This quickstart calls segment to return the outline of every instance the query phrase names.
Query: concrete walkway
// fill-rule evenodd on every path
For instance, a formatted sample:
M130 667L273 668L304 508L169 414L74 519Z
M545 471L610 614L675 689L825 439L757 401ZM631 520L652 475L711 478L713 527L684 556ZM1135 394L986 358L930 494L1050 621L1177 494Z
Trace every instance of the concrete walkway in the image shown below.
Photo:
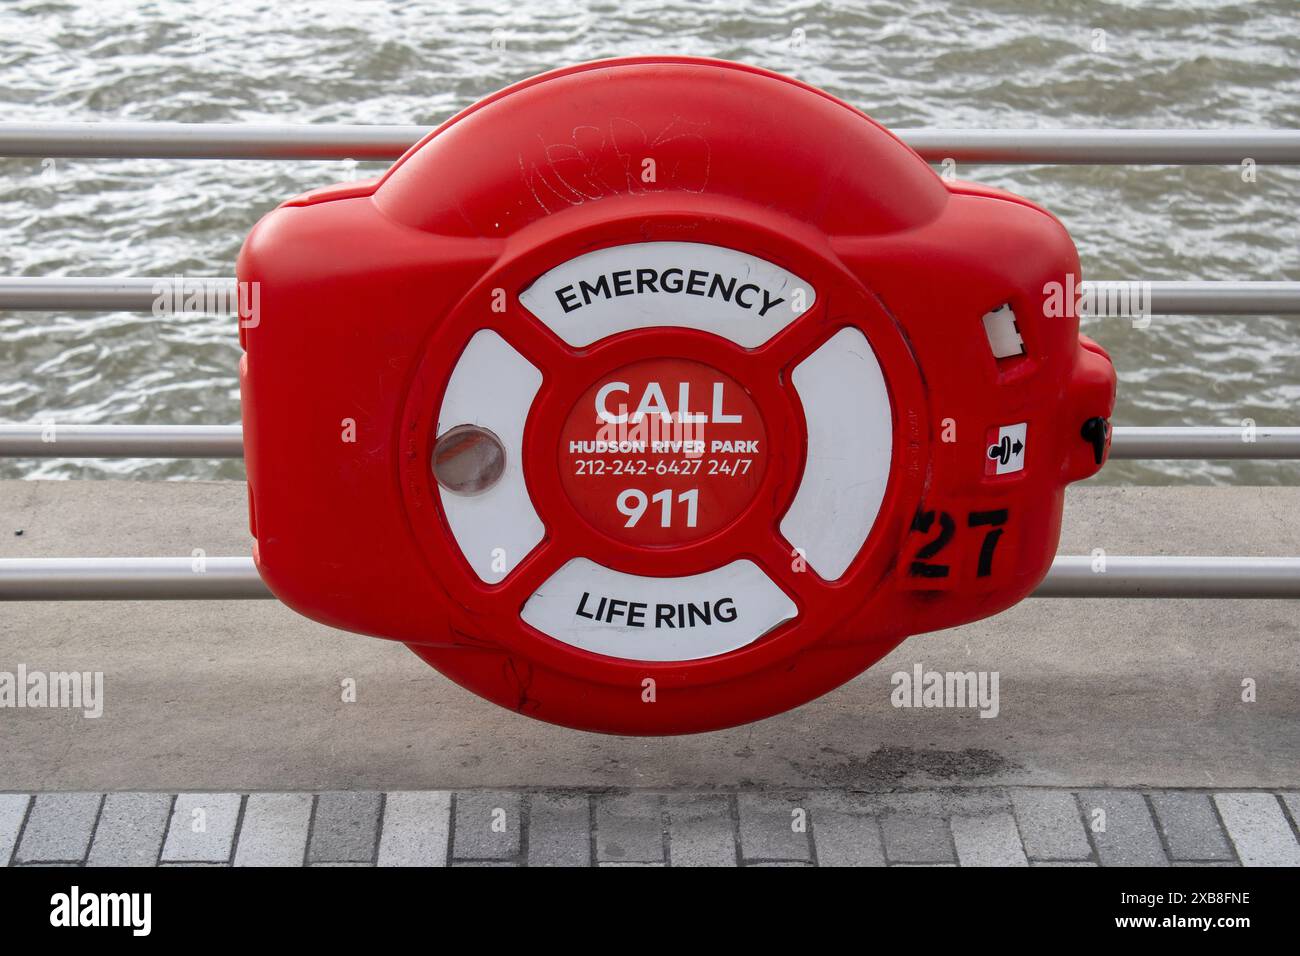
M1026 787L1075 790L1101 787L1292 791L1300 789L1300 605L1283 601L1037 600L985 622L909 640L869 672L815 702L757 724L717 733L665 739L614 738L548 726L486 703L444 679L400 645L323 628L270 601L25 603L0 605L0 670L103 672L104 712L97 719L71 709L0 709L0 791L178 792L503 790L824 792ZM240 483L48 482L0 482L0 556L19 556L248 554L246 494ZM1062 553L1300 555L1300 488L1082 488L1069 492ZM924 669L999 673L1000 704L992 719L971 708L901 709L891 705L891 674Z
M937 866L1300 866L1295 825L1300 812L1300 793L1025 789L979 789L870 794L823 790L798 793L752 792L622 792L468 791L162 794L137 792L0 795L0 862L21 865L443 866L447 865L548 866L922 865Z

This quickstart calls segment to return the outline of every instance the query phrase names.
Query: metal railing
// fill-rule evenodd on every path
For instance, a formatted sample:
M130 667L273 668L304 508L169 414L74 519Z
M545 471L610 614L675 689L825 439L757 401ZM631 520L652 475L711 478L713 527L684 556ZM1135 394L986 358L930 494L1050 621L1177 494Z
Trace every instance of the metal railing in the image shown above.
M431 127L391 125L340 125L125 123L0 123L0 156L29 157L238 159L394 160L431 131ZM1247 159L1261 164L1300 164L1300 130L990 129L915 128L892 131L931 163L951 159L961 162L999 164L1237 164Z
M148 123L0 123L0 156L19 157L394 160L430 131L419 126L267 125ZM929 128L894 131L928 161L999 164L1300 164L1300 130L1017 130ZM252 599L272 597L248 557L0 559L0 600ZM1101 563L1089 556L1058 556L1035 597L1300 598L1300 558L1108 556ZM243 454L240 426L0 424L0 457L114 457L237 458ZM1105 280L1083 284L1091 316L1300 314L1300 282L1226 282ZM67 311L159 311L160 292L201 288L216 311L233 311L235 279L179 277L0 277L0 309ZM1300 459L1300 427L1125 427L1114 428L1112 459Z
M263 599L274 597L257 572L251 557L147 557L143 558L78 558L0 559L0 601ZM1169 598L1262 599L1300 597L1300 558L1120 556L1108 555L1103 559L1084 556L1057 556L1047 576L1032 596L1047 598Z
M242 430L239 425L197 426L137 425L79 425L48 423L17 425L0 423L0 458L195 458L234 459L243 457ZM1116 460L1289 460L1300 459L1300 427L1118 427L1114 428L1110 458Z
M1080 285L1081 299L1087 309L1083 318L1124 317L1147 315L1300 314L1300 281L1172 281L1136 279L1087 281ZM38 277L0 276L0 309L30 311L152 311L160 307L160 298L165 292L179 300L181 293L202 293L204 300L216 303L218 312L234 312L230 305L236 301L237 285L234 277Z

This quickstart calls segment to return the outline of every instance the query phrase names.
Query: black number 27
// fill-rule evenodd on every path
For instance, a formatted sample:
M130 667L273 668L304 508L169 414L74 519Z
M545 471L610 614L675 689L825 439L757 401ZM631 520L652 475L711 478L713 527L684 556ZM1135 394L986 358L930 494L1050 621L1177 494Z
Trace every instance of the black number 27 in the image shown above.
M930 560L944 550L954 537L957 524L948 512L919 510L913 519L911 531L928 534L938 521L938 533L917 550L909 567L909 574L914 577L933 578L948 578L951 566ZM995 550L1009 516L1007 508L994 510L969 512L966 525L971 528L985 527L989 529L985 535L980 550L976 573L977 578L991 575Z
M950 565L928 561L943 550L949 543L955 534L956 526L952 516L946 512L930 510L924 511L918 510L911 525L911 531L928 534L938 519L938 535L917 550L909 569L910 575L914 577L933 578L945 578L949 576Z

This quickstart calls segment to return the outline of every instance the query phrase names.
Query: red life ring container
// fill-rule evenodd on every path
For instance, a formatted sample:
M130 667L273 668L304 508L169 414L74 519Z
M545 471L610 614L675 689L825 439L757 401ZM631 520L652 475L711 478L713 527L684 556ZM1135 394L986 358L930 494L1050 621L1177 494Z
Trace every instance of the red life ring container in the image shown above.
M872 665L907 636L987 617L1024 599L1048 571L1058 540L1064 485L1095 473L1106 454L1116 375L1104 351L1079 336L1077 315L1049 307L1080 270L1066 229L1039 206L1000 191L942 179L904 143L852 107L807 85L754 67L690 58L637 58L573 66L517 84L460 113L417 144L378 181L320 190L287 202L259 222L240 252L238 279L261 284L258 324L241 330L245 447L257 568L277 597L305 615L333 626L402 641L456 683L519 713L577 728L632 735L704 731L762 718L816 698Z

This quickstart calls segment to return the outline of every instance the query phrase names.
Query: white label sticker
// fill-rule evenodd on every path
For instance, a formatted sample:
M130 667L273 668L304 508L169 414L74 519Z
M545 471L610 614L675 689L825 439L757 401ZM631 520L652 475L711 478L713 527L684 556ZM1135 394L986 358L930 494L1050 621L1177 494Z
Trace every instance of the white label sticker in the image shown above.
M988 461L994 475L1000 475L1022 471L1024 467L1024 460L1027 430L1027 423L1019 423L999 427L987 450Z
M633 660L658 661L694 660L717 655L748 645L781 623L796 617L797 607L753 562L743 559L698 575L668 578L632 575L610 569L584 558L570 560L527 600L521 615L527 624L558 640L597 654Z
M790 272L757 256L710 244L686 242L648 242L615 246L580 255L546 272L520 294L520 303L570 345L582 347L612 334L645 327L668 326L692 328L717 334L749 349L762 344L814 305L815 291L809 283Z

